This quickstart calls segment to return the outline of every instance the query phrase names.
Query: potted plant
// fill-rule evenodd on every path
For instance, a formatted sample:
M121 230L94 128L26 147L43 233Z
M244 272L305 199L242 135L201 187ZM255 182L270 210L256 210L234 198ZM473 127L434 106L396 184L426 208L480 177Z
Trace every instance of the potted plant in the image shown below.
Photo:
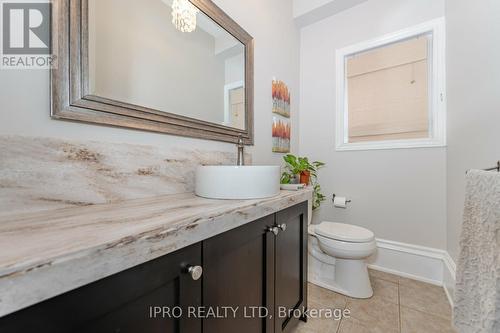
M320 208L321 202L325 200L325 196L321 192L321 187L317 180L317 170L325 165L323 162L315 161L311 163L307 157L298 157L292 154L284 155L285 167L281 179L281 183L284 184L299 183L313 186L313 209Z

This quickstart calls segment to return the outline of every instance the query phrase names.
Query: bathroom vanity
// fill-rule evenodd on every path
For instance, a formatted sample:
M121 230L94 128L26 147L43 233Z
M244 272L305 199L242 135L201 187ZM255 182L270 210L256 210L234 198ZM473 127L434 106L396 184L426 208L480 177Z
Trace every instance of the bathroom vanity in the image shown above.
M308 203L311 198L311 189L294 192L282 191L280 195L272 198L255 200L213 200L200 198L190 194L174 195L109 204L58 210L13 217L0 225L0 242L7 245L0 256L0 332L178 332L287 332L300 320L307 303L307 239Z
M284 193L266 199L238 200L215 200L198 197L191 193L158 195L194 191L193 173L187 165L221 165L225 160L195 156L200 152L189 152L189 158L171 157L140 147L137 157L130 153L130 147L99 148L49 142L32 151L57 157L51 163L37 155L29 162L17 163L13 181L3 180L9 186L7 209L0 213L0 332L182 332L187 333L288 332L302 316L306 305L307 225L312 189ZM121 127L239 144L238 160L243 164L243 146L254 143L254 90L254 38L210 0L166 1L82 0L52 1L51 32L52 47L57 55L57 64L51 71L51 119ZM206 176L197 177L197 193L204 197L241 199L271 196L279 190L280 168L248 166L205 168ZM33 202L74 207L27 213ZM21 206L25 213L12 214L12 203ZM47 170L51 184L37 181ZM14 148L11 154L16 160L24 155ZM33 175L21 185L17 184L22 175ZM144 197L143 193L154 193L150 199L126 199ZM20 165L31 165L27 172L18 171Z

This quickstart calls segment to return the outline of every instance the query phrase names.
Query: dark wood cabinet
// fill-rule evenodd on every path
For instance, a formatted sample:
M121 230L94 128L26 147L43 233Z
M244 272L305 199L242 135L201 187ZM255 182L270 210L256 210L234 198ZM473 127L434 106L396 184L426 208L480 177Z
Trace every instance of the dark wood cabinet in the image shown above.
M307 210L307 203L295 206L276 214L276 224L281 230L276 238L275 255L276 268L275 273L275 304L276 308L279 313L275 316L276 320L275 329L275 333L287 332L294 327L299 319L304 319L303 313L307 303L307 239L308 235L307 230L308 225Z
M210 318L204 320L204 333L217 333L226 332L253 333L257 332L270 333L288 332L301 317L307 301L307 202L292 207L239 228L232 230L203 242L204 273L203 286L203 302L205 306L214 308L227 306L239 309L237 317L224 319ZM259 307L265 310L260 313L269 315L261 319L258 313L252 313Z
M80 288L0 319L0 332L5 333L34 332L45 333L105 333L129 333L201 332L201 319L182 317L177 319L164 317L150 318L151 307L158 306L178 307L201 306L201 280L194 281L186 269L192 265L201 265L201 244L196 244L155 260L146 263Z
M0 319L0 332L81 333L211 333L276 333L289 332L301 317L307 304L307 202L300 204L226 232L204 241L61 295ZM189 267L203 267L203 275L196 281L190 273ZM223 319L207 314L208 309L215 309L217 315L227 315ZM188 315L188 309L203 309L195 315ZM182 310L182 316L176 318L173 308ZM155 313L156 309L169 310L171 314Z
M203 302L205 306L215 308L230 307L237 310L236 314L231 313L225 318L208 318L203 321L204 333L217 333L228 332L251 333L259 332L266 333L272 333L274 324L271 319L259 318L259 308L274 309L274 302L274 234L268 230L274 226L274 214L203 242L204 273L203 284Z

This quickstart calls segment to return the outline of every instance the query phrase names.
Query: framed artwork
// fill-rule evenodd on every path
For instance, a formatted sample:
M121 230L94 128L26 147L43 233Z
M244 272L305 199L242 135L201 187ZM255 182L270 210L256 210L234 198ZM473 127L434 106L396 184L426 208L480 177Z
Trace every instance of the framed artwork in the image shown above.
M291 99L289 90L286 84L282 81L277 80L273 80L272 85L273 113L278 114L286 118L290 118L290 105Z
M273 79L272 84L272 113L274 114L273 118L272 135L272 151L276 153L290 153L291 128L290 120L291 112L291 104L290 92L286 84L282 81Z
M282 117L273 116L272 139L272 151L278 153L289 153L290 149L291 129L290 120Z

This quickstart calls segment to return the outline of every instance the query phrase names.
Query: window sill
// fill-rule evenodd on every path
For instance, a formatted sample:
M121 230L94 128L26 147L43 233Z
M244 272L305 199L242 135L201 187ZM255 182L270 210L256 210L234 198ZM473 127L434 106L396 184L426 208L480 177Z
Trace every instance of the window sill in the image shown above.
M349 151L372 150L404 149L423 148L442 148L447 146L445 140L401 140L374 142L347 143L336 143L336 151Z

